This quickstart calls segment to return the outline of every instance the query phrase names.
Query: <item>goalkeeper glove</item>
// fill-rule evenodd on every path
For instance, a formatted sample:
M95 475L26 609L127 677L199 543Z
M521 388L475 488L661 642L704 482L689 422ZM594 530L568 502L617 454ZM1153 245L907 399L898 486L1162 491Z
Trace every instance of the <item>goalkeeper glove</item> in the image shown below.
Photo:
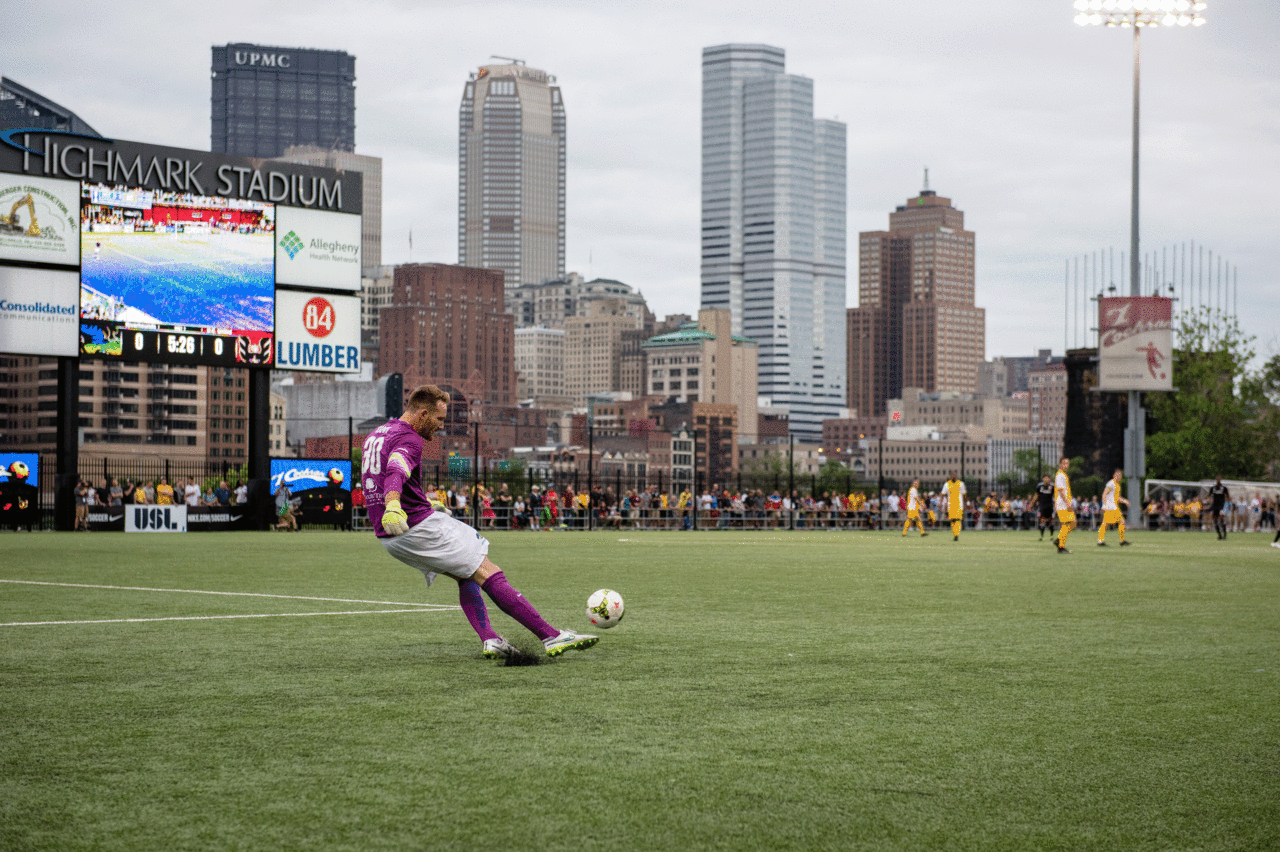
M385 532L392 536L398 536L406 533L409 529L407 514L402 508L399 500L389 500L386 504L381 523Z
M429 504L434 512L436 512L451 516L451 511L443 502L436 498L429 498Z

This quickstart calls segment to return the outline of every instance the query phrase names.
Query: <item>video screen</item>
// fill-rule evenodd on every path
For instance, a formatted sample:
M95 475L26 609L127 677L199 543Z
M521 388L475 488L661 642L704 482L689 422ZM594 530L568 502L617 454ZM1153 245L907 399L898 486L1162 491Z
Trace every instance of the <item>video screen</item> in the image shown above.
M273 355L275 206L269 203L85 183L81 195L81 354L183 363L270 365Z

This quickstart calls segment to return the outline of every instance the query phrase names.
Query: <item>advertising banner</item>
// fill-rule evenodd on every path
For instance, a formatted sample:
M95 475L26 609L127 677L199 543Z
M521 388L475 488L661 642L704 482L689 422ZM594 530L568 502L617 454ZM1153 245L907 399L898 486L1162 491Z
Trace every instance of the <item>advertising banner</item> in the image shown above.
M361 251L362 233L360 216L292 207L281 207L277 213L275 241L275 274L277 284L357 291L361 288Z
M358 373L361 367L360 351L361 309L359 297L296 291L278 290L276 302L276 369L340 373Z
M38 494L38 473L39 461L37 453L0 453L0 528L10 528L25 527L32 530L39 519Z
M184 503L177 505L132 505L125 508L125 532L185 533L187 529L187 507Z
M78 319L80 292L77 272L6 266L0 266L0 350L16 354L75 357L78 353L79 337Z
M1099 391L1169 391L1173 389L1172 314L1172 300L1164 297L1111 297L1099 299Z
M8 260L76 266L80 264L80 187L78 182L12 174L0 174L0 260Z
M351 522L351 487L352 463L348 460L271 459L271 490L277 505L277 516L290 511L300 524L332 525L347 529Z

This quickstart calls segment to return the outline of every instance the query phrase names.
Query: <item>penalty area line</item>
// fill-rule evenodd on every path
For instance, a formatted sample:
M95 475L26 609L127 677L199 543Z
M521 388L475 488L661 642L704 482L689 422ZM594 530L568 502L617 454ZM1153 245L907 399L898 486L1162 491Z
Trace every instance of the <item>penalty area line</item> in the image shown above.
M131 623L177 621L218 620L256 618L302 617L376 614L399 613L416 613L442 611L454 607L442 607L436 610L429 610L420 608L388 610L335 612L251 614L208 616L198 616L81 620L24 622L0 623L0 627L90 624Z
M80 584L8 579L0 579L0 583L5 583L80 588L190 594L199 594L229 596L245 596L293 600L305 600L325 602L339 602L412 607L421 607L429 610L436 609L461 609L456 605L428 604L408 602L379 601L268 594L201 590L152 588L146 587L125 587L109 585Z

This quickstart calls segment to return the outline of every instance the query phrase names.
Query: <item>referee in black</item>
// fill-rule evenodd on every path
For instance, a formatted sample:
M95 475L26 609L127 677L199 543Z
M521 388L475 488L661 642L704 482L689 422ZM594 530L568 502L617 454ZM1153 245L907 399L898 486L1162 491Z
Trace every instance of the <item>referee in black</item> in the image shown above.
M1054 486L1049 475L1045 475L1036 489L1038 506L1038 524L1042 541L1047 528L1052 534L1052 524L1054 513Z
M1222 516L1226 501L1230 499L1229 489L1222 482L1220 474L1216 479L1215 484L1209 488L1209 494L1212 500L1211 513L1215 531L1219 540L1225 540L1227 536L1227 525Z

